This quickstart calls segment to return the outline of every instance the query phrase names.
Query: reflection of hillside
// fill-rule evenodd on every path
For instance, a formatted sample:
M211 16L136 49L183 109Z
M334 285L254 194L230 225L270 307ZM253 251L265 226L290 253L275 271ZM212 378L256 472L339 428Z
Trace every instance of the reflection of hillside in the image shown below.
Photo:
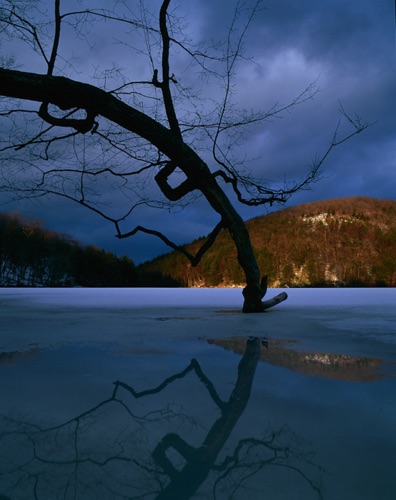
M39 355L40 353L38 349L32 349L28 351L24 351L4 352L0 353L0 365L4 365L3 364L11 366L20 361L25 361L30 359Z
M260 360L264 361L309 375L346 381L369 382L383 379L383 375L376 371L383 363L380 359L366 357L352 356L341 354L306 352L296 351L285 347L286 340L263 340L261 345ZM213 339L208 342L217 345L240 354L245 352L246 338L233 338L231 339Z

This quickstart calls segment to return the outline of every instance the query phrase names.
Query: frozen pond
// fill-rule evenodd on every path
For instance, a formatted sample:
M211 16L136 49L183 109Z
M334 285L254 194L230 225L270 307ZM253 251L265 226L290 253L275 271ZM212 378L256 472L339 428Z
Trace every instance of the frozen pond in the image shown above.
M289 300L263 314L245 315L240 312L243 300L239 289L0 289L0 499L116 499L120 498L161 499L307 500L311 499L392 500L396 497L396 289L289 289ZM280 290L269 290L269 298Z

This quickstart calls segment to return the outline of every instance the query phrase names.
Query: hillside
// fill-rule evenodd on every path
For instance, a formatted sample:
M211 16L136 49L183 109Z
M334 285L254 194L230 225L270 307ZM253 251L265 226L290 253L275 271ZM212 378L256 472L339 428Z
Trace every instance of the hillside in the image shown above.
M349 197L299 205L250 220L247 225L262 274L268 274L270 286L396 286L396 201L375 199L364 197ZM193 268L188 260L180 253L174 252L157 258L140 266L145 271L157 271L176 280L189 287L220 286L236 286L244 284L243 275L237 263L234 246L228 233L223 231L212 248L206 253L198 266ZM203 240L198 240L187 246L192 254L201 245Z
M75 286L90 287L120 287L143 286L175 286L170 280L163 280L159 273L153 273L145 274L137 270L132 260L126 256L120 257L93 246L83 246L67 235L43 229L41 223L24 217L17 213L0 213L0 286L5 287L13 286L50 287L60 286L71 287Z

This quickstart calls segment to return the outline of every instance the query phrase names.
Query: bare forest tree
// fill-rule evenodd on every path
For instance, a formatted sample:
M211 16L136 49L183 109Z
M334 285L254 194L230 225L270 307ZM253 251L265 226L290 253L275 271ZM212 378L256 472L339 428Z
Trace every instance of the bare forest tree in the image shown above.
M234 80L238 62L245 58L244 41L254 19L261 7L260 0L248 7L238 3L232 15L228 34L223 43L203 45L188 39L184 18L169 0L162 1L157 7L159 14L153 14L145 2L114 1L112 8L90 8L88 1L65 2L62 6L60 0L30 2L2 0L0 4L0 23L4 54L0 54L0 95L4 98L0 112L3 122L0 148L2 172L0 188L27 198L57 195L81 204L115 225L117 238L125 238L141 232L156 236L172 248L181 251L195 267L221 230L229 230L237 250L238 261L246 277L243 312L260 312L285 299L286 293L262 302L266 289L266 277L262 278L244 222L230 201L230 192L239 203L251 206L286 202L294 192L307 188L318 179L323 162L334 148L367 127L357 116L351 117L340 110L353 129L344 136L336 131L327 150L313 162L306 176L299 181L277 185L251 175L235 150L251 128L313 98L317 90L313 83L286 105L275 104L266 111L238 109L235 102ZM169 240L164 232L139 225L126 227L139 207L167 208L189 204L198 195L203 196L220 219L196 255ZM99 50L105 44L106 30L117 25L114 38L118 43L117 62L110 67L94 68L94 75L88 76L85 68L79 67L75 54L84 50ZM33 51L29 61L39 73L19 70L11 47L27 46ZM121 214L106 206L102 199L111 187L128 202ZM204 95L203 88L215 89L216 100ZM126 50L129 58L128 70L120 67Z

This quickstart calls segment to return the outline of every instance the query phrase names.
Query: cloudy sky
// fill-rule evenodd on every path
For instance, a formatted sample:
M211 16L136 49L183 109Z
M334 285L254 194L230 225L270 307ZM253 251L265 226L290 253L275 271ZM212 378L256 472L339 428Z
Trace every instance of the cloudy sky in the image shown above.
M298 180L304 177L316 155L322 155L330 144L340 118L340 103L350 116L358 115L372 125L362 133L336 148L326 160L321 180L308 191L303 191L290 198L286 207L306 202L356 195L395 199L396 189L396 81L395 2L391 0L264 0L249 29L244 46L244 59L240 61L233 79L234 103L247 110L270 109L274 103L285 105L315 81L318 91L313 98L278 117L261 123L248 131L243 141L236 140L234 154L257 177L282 182L286 179ZM124 33L125 25L108 22L96 30L85 26L78 39L74 31L64 28L58 72L82 81L92 81L92 75L102 75L111 68L118 68L111 75L122 71L128 79L152 80L152 67L149 59L132 50L143 42L132 32ZM141 236L118 241L112 224L76 204L63 199L45 198L33 201L9 201L10 193L0 193L0 211L18 209L21 213L41 219L47 228L65 232L85 244L93 244L121 255L127 254L138 263L164 252L168 249L153 237ZM143 206L134 212L125 230L131 229L137 224L163 231L174 242L183 243L209 233L219 220L203 199L194 199L192 204L182 210L164 211ZM193 2L181 2L177 11L185 31L195 42L214 43L226 39L233 16L233 2L222 0L197 0ZM200 108L202 113L224 94L219 80L201 79L180 50L176 50L171 61L171 69L180 85L190 86L201 95ZM3 59L13 55L16 69L41 73L47 71L41 59L29 51L25 44L4 38L0 47ZM108 206L118 206L119 194L112 184L98 185ZM116 2L104 0L100 2L76 1L80 9L92 6L109 8ZM245 219L266 213L268 208L249 209L245 207L237 207ZM157 11L159 2L151 1L147 13L149 23L155 24L155 18L149 15ZM237 21L235 32L237 36L249 11L244 9ZM5 176L8 171L8 153L0 159ZM9 131L5 116L0 118L0 132ZM340 123L340 136L348 131L345 120ZM212 167L207 151L202 153ZM187 109L182 103L181 115ZM69 7L71 2L62 2Z

